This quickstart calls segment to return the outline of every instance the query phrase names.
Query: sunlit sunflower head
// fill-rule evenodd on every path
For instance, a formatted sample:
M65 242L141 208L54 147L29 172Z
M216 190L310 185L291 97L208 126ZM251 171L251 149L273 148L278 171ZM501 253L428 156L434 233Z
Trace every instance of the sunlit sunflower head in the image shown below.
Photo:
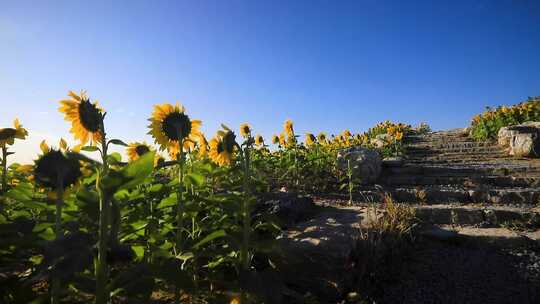
M13 123L14 128L4 128L0 129L0 147L4 147L7 145L13 145L15 139L25 139L28 134L27 130L23 128L18 119L15 119Z
M71 91L68 94L71 99L60 100L61 106L58 110L64 114L65 120L70 121L72 125L70 131L78 141L79 140L83 146L89 141L92 146L102 140L102 133L104 114L102 109L98 107L97 102L91 103L84 90L79 95Z
M403 138L403 133L401 132L396 132L395 137L395 138L397 141L401 141Z
M202 133L199 130L202 123L200 120L191 120L185 112L185 108L178 103L174 106L167 103L154 106L154 111L149 121L151 121L149 134L153 136L155 143L159 145L161 150L167 150L174 159L180 151L180 142L183 142L183 151L188 151L193 150Z
M288 119L290 120L286 120L286 122L284 124L284 129L287 136L291 138L294 137L294 131L293 124L292 120Z
M134 143L130 143L126 149L126 154L127 154L130 161L134 161L138 159L145 154L152 151L153 150L147 143L143 142L132 142Z
M310 146L314 145L316 141L316 137L311 133L306 133L305 138L305 142L306 146Z
M218 131L215 137L209 143L210 147L209 156L214 162L220 166L230 165L233 159L235 150L237 145L236 140L236 136L233 131L228 128L224 126L224 130Z
M287 144L286 137L284 133L280 133L279 138L279 144L282 146L286 146Z
M258 133L255 137L255 145L259 147L265 146L264 145L264 138L259 134Z
M251 136L251 129L248 123L244 123L240 125L240 135L245 138L247 138Z
M348 138L349 137L353 136L352 135L350 131L348 130L344 130L342 133L343 136Z
M277 135L272 135L272 143L275 144L279 144L280 142L280 137Z
M34 168L34 176L36 181L44 187L55 188L61 185L64 189L76 183L81 176L81 165L76 153L70 152L63 152L60 150L49 148L47 144L43 141L40 146L43 152L43 154L35 161Z
M327 135L323 132L322 132L317 135L317 139L319 143L325 143L327 138Z

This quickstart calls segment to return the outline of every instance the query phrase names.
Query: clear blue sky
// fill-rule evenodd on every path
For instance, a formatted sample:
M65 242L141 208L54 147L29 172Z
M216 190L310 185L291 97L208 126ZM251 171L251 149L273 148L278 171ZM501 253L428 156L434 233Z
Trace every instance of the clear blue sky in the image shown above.
M56 141L61 136L71 139L68 125L57 111L59 101L70 90L86 89L108 112L107 127L111 135L127 140L151 139L145 135L148 118L154 103L182 101L191 117L202 119L206 130L211 136L222 122L236 129L241 122L250 122L256 131L268 136L279 131L285 118L293 119L299 132L337 132L347 128L354 132L362 131L379 121L387 119L416 124L425 120L435 129L465 127L471 117L488 105L511 104L540 93L540 1L378 1L299 1L295 0L239 1L42 1L0 0L0 126L9 126L16 115L32 134L31 140L15 145L21 161L31 159L37 143L43 138Z

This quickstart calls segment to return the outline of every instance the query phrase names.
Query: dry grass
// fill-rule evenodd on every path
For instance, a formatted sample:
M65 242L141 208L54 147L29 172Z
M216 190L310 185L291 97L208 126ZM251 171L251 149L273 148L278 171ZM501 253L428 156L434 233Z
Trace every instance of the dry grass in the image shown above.
M382 203L379 207L372 205L368 213L369 219L362 229L350 256L350 268L354 274L354 278L349 290L358 294L368 303L375 301L378 292L383 291L385 282L393 279L395 272L399 271L403 255L410 248L410 244L414 239L414 231L418 224L414 209L408 205L395 202L389 194L384 194Z

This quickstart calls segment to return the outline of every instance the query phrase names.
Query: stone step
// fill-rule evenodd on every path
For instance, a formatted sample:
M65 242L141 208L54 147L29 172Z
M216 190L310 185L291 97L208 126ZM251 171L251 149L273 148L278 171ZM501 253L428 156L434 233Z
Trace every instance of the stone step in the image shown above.
M395 187L382 187L382 189L363 189L353 195L354 199L364 203L375 202L381 202L386 192L390 194L396 201L404 203L417 203L428 204L453 203L462 204L477 203L504 204L513 205L515 204L534 205L538 204L540 197L540 188L508 187L475 188L460 186L432 185L420 188L411 186Z
M404 146L411 150L422 150L420 149L429 150L464 149L470 149L491 148L497 148L496 144L492 143L476 142L452 142L442 143L444 142L438 143L429 143L421 142L423 143L411 144Z
M410 156L405 159L409 162L420 162L425 161L423 162L438 161L476 161L493 160L504 159L509 158L505 155L487 155L483 154L465 155L461 155L437 155L427 156L419 157L421 156L410 157Z
M449 225L488 227L518 226L527 227L527 229L540 228L540 213L534 208L485 205L467 205L461 206L453 204L444 204L442 205L418 206L414 207L417 216L424 224Z
M420 232L421 236L431 239L444 242L461 243L468 243L472 245L483 245L488 244L508 248L538 246L540 245L540 230L538 230L527 232L521 232L505 228L486 228L464 227L460 227L441 225L442 226L435 225L427 228Z
M540 173L535 176L528 175L522 176L490 176L480 175L476 176L464 175L456 175L452 176L436 175L432 176L426 175L394 175L383 177L380 179L385 185L396 186L402 185L405 186L416 186L439 185L469 185L474 186L487 185L501 187L540 187Z
M437 156L451 157L460 156L492 156L490 155L497 156L502 156L512 158L506 152L502 151L422 151L422 152L419 151L415 152L405 152L404 155L408 158L417 158Z
M500 153L505 153L504 149L497 147L488 147L466 148L459 148L437 149L422 148L412 147L406 147L404 150L407 155L419 155L442 154L455 154L460 153L465 154L482 153L480 154L493 153L497 154Z
M497 160L506 159L505 157L479 157L471 158L473 157L465 158L461 158L457 157L448 159L449 158L440 158L432 157L434 158L416 159L410 159L406 160L406 163L411 164L415 164L431 166L439 166L449 164L449 165L456 164L470 164L474 165L480 162L496 162Z
M450 165L446 164L436 164L432 165L426 164L406 164L400 167L393 167L385 168L383 172L384 176L397 175L408 175L447 176L480 176L484 175L493 176L516 176L520 177L526 175L536 176L536 174L540 174L540 166L531 166L520 162L516 163L509 162L497 163L479 163L472 164L454 164Z

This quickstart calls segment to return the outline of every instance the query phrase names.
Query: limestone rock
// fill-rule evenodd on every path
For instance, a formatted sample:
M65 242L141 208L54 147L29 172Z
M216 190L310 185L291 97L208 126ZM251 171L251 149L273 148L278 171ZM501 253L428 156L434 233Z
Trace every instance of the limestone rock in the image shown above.
M275 216L278 220L281 227L286 228L308 218L312 213L315 206L312 198L304 196L299 196L295 193L281 192L276 192L274 193L268 193L260 195L255 206L255 214L258 215L269 214Z
M402 167L404 163L404 159L401 157L388 157L383 159L382 164L385 167Z
M513 135L514 135L520 132L514 128L516 126L511 126L507 127L503 127L499 129L498 134L498 145L502 147L509 147L511 139L512 139Z
M501 128L498 133L498 144L503 147L508 148L508 155L522 157L536 157L540 156L540 122L529 121L519 125L510 126Z
M352 171L353 177L361 180L362 184L369 184L373 183L377 180L381 173L382 161L380 154L375 150L359 147L353 147L345 149L338 152L337 159L338 168L344 172L347 172L349 161Z
M363 214L359 207L349 208L326 208L313 218L307 221L300 223L284 232L283 237L278 240L283 256L274 260L284 282L288 286L293 286L296 292L302 294L311 293L323 303L336 303L342 295L351 274L347 267L348 258L359 232L360 224Z
M536 157L540 156L540 129L530 128L529 132L521 132L513 136L510 143L510 147L509 154L513 156L522 157Z

